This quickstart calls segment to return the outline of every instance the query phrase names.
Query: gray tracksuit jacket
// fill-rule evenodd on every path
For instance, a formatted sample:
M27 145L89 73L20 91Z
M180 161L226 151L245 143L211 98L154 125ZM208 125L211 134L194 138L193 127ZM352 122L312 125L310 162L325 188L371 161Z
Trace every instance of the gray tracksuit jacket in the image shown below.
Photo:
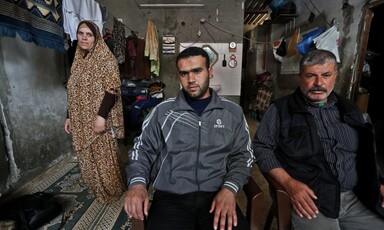
M248 125L246 121L241 107L230 101L220 97L212 90L212 99L200 117L187 103L182 89L176 98L171 98L157 105L145 119L142 128L142 134L134 139L134 146L129 152L129 161L126 167L127 178L129 186L140 183L147 186L151 180L156 190L179 194L184 194L199 191L211 192L220 190L221 186L227 188L236 194L249 179L254 161Z

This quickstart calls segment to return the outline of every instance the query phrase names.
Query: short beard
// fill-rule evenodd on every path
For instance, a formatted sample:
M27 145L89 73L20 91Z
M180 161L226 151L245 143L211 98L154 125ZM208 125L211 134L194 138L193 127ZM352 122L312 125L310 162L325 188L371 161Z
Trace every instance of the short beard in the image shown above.
M193 100L198 100L202 98L207 91L208 89L209 91L209 86L208 84L206 85L202 86L204 87L199 87L199 90L198 91L194 93L190 93L188 90L184 90L190 98L195 99Z

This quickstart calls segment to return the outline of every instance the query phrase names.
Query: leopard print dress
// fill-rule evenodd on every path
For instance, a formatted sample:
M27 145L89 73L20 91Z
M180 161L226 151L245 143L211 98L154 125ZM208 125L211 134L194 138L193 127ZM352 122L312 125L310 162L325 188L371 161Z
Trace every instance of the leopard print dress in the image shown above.
M121 84L117 61L103 40L96 24L89 22L92 24L86 24L94 26L93 31L96 31L95 38L95 43L92 49L87 53L78 46L71 69L71 75L69 78L67 86L68 92L67 98L68 104L68 115L71 123L72 145L78 157L83 179L88 187L90 192L95 194L97 200L102 203L110 203L118 200L126 189L125 176L120 157L119 149L116 138L124 138L124 131L121 94ZM107 118L107 132L100 134L93 133L93 126L106 91L116 96L116 101Z

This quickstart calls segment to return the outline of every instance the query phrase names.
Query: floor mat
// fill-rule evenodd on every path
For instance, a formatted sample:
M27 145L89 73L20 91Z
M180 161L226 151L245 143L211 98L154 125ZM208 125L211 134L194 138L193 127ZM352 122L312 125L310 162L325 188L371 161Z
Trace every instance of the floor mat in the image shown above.
M131 222L123 209L124 196L112 204L104 205L97 202L94 195L88 193L88 190L81 178L79 164L75 161L65 161L64 161L53 167L18 190L9 197L7 199L41 191L52 193L56 196L63 205L64 209L63 215L60 215L49 223L39 228L42 230L57 230L61 225L63 230L76 229L82 230L85 229L101 229L105 230L110 229L131 229Z

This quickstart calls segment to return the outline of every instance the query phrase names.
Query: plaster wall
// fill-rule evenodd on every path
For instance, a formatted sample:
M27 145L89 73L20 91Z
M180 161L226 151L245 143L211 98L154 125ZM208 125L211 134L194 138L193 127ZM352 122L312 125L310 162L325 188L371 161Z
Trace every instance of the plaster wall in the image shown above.
M63 84L65 76L63 53L48 49L39 47L32 43L24 42L20 39L0 37L0 120L2 137L0 151L0 194L9 191L16 186L24 183L64 158L71 152L69 140L63 129L63 124L66 114L66 91Z

